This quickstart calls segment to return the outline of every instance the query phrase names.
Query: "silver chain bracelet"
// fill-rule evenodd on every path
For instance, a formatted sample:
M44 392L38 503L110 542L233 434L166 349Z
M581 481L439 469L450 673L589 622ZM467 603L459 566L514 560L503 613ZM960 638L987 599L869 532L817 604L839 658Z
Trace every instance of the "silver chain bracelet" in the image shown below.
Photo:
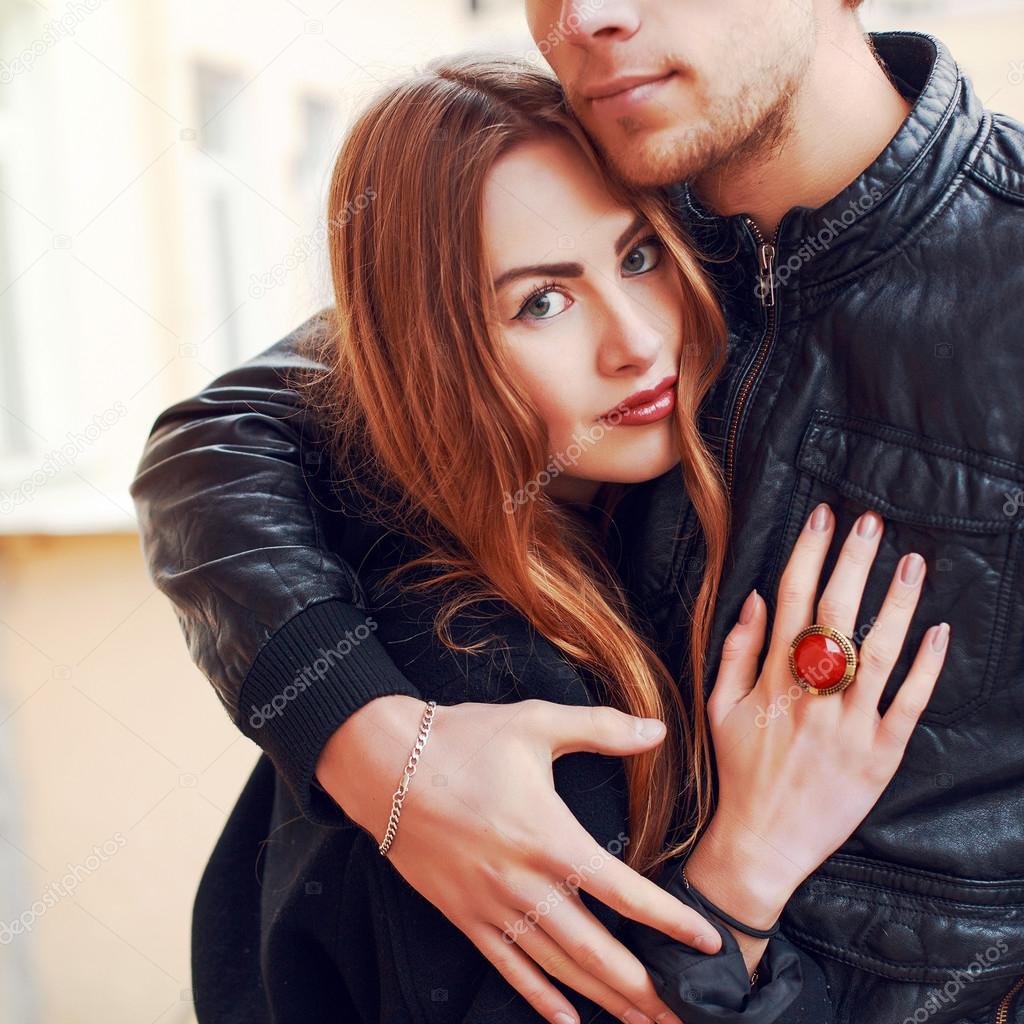
M429 700L426 705L420 725L418 737L409 758L398 787L393 795L392 807L384 838L379 845L379 852L385 857L396 835L402 806L412 777L415 773L418 761L426 741L437 704L435 700Z

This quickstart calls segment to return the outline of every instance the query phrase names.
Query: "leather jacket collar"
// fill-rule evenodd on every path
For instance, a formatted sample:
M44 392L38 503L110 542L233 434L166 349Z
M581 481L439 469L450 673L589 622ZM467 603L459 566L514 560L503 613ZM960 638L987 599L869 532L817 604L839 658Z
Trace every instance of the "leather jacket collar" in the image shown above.
M896 246L939 206L957 175L968 151L975 145L986 116L982 104L961 74L948 48L938 39L920 32L870 33L871 41L895 84L914 105L903 124L879 156L852 183L819 209L795 206L784 215L776 235L776 275L784 287L818 288L862 268L879 254ZM712 256L734 251L749 234L745 214L719 217L705 207L686 182L669 191L689 222L696 242Z

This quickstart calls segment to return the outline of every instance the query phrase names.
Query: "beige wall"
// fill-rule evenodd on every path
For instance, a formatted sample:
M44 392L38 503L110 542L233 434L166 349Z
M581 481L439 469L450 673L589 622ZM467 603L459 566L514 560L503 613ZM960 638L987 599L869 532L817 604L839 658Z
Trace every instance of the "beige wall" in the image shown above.
M29 930L0 947L0 1021L41 1020L47 1024L149 1022L172 1024L192 1020L189 1000L188 933L192 896L205 861L258 750L234 730L205 679L191 664L171 607L147 580L135 534L78 537L0 537L0 748L3 752L0 792L2 889L0 921L9 922L47 894L57 898L30 921ZM37 1017L21 1016L4 1003L31 989L38 993ZM69 863L78 876L70 896L50 887L68 873Z

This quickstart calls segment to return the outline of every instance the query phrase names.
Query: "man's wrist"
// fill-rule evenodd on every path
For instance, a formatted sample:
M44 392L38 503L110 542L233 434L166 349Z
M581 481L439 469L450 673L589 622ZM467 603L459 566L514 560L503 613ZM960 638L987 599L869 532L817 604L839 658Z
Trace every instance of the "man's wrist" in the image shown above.
M382 833L388 814L392 795L401 777L404 766L415 741L425 702L421 699L402 694L393 694L375 698L353 713L328 739L316 763L315 778L352 820L375 835Z
M775 924L792 894L806 876L802 869L780 851L748 830L731 828L714 818L686 862L686 877L708 899L740 922L757 929L769 929Z

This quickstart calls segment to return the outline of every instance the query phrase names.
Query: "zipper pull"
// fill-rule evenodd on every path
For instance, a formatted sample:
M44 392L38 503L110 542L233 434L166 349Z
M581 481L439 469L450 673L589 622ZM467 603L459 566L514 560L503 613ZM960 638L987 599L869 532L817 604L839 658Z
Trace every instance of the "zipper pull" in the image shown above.
M760 262L759 275L759 282L761 303L763 307L771 307L775 305L774 272L775 247L770 243L762 242L759 247L759 258Z

